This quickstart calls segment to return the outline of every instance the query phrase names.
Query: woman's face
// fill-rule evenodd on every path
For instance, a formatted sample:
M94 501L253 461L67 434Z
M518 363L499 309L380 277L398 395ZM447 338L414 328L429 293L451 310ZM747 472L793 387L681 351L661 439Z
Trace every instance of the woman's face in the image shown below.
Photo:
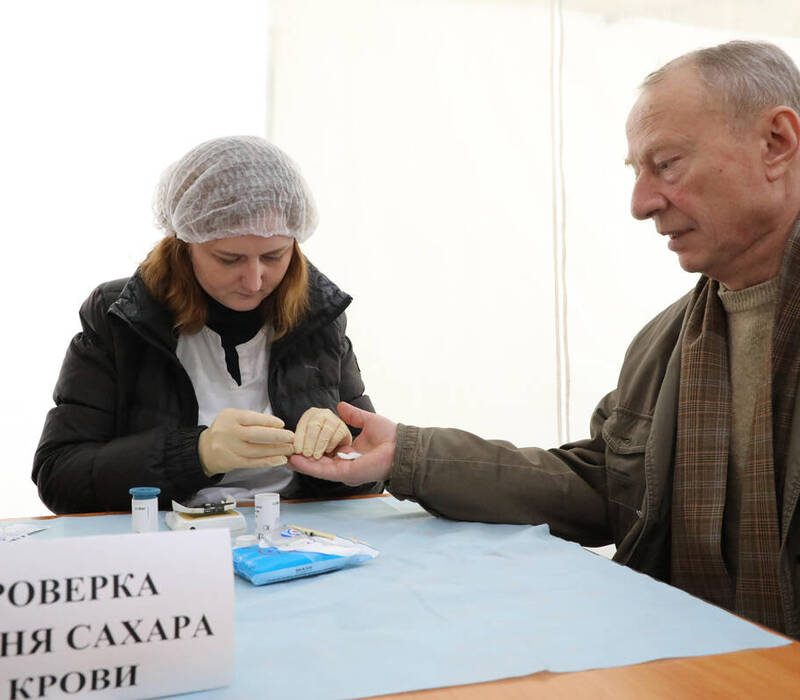
M293 249L293 238L277 235L267 238L254 235L243 235L229 238L217 239L202 243L189 243L189 249L194 273L198 282L209 295L224 306L237 311L248 311L256 308L281 282L289 266Z

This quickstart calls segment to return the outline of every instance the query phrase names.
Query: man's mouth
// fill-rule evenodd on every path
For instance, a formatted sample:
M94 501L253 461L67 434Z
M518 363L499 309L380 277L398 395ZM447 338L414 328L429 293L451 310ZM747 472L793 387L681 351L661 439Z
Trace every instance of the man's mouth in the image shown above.
M674 252L679 253L685 250L687 243L680 240L687 234L688 234L695 230L694 228L690 227L684 229L665 231L661 234L669 237L668 245L668 249Z
M670 239L674 239L680 236L693 230L692 228L688 228L684 229L671 231L662 231L661 234L663 235L667 235Z

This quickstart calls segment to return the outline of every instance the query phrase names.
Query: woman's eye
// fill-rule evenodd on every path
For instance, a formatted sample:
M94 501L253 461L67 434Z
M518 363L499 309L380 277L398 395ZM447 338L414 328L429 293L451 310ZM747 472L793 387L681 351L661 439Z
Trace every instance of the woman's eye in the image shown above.
M232 265L238 262L238 258L217 258L219 262L223 264L224 265Z

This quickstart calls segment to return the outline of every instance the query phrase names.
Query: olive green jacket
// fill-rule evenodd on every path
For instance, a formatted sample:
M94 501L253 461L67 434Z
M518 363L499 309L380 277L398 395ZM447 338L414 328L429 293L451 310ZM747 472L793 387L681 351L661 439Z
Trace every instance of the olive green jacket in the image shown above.
M457 520L529 524L548 523L553 534L591 547L616 543L615 560L669 583L670 553L670 524L673 458L680 368L680 337L690 293L666 309L640 331L627 351L616 389L602 399L591 418L589 439L573 442L556 449L518 448L503 440L485 440L461 430L400 425L388 489L397 498L414 500L434 514ZM800 526L795 516L800 489L800 406L796 405L784 493L781 529L780 584L787 630L793 636L800 636L800 613L796 602L800 597Z

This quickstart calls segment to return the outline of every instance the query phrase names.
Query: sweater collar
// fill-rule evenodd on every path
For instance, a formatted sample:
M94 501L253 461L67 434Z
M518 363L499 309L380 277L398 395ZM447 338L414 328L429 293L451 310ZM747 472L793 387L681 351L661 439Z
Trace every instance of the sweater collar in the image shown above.
M254 337L265 323L263 308L259 306L249 311L238 311L231 309L220 303L204 291L204 295L207 305L207 315L206 326L223 338L224 344L238 345L247 341Z

